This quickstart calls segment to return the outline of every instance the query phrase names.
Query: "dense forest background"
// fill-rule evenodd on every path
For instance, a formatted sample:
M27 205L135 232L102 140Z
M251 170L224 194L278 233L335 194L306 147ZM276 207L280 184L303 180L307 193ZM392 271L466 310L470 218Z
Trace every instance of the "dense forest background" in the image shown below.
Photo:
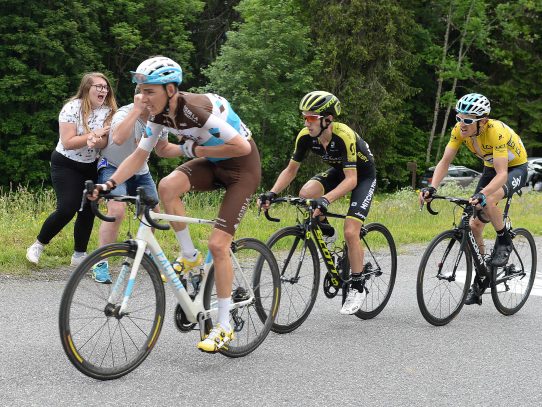
M264 189L270 186L290 157L295 136L303 124L297 109L299 99L310 90L329 90L341 99L344 113L339 119L354 128L370 145L376 159L380 189L392 190L410 184L407 162L417 161L419 174L439 158L455 122L453 108L456 98L473 91L487 95L492 103L492 116L506 122L522 137L529 155L542 155L542 0L501 1L497 0L239 0L126 0L104 1L0 0L0 112L0 187L21 184L33 186L49 185L49 159L58 139L58 114L65 101L76 92L82 73L99 70L111 77L119 106L132 102L133 86L128 73L150 55L163 54L180 63L186 75L181 90L216 92L227 98L254 135L262 155ZM178 160L161 160L152 156L153 172L159 178L178 165ZM456 163L481 168L477 158L462 149ZM322 165L311 159L303 168L303 176L311 174Z

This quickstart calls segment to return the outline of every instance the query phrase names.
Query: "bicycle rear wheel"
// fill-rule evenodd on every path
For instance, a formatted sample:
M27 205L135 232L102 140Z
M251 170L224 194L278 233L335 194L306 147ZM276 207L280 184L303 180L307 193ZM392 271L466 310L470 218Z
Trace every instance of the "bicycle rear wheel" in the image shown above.
M385 307L391 296L396 277L397 267L397 256L396 247L392 236L388 229L383 225L378 223L372 223L362 227L360 244L361 242L364 252L364 277L365 297L360 308L354 315L362 319L370 319L376 317ZM342 277L346 280L349 278L350 268L348 258L346 258ZM343 284L343 305L349 289L349 284Z
M234 339L224 348L218 350L223 354L229 357L239 357L247 355L256 349L268 335L279 307L280 297L280 281L278 267L274 256L265 244L255 239L245 238L233 242L232 249L235 256L232 260L233 264L234 276L232 291L232 302L239 302L249 299L250 290L246 283L251 285L254 296L253 301L244 306L230 310L230 323L234 330ZM204 293L204 305L206 309L216 308L218 303L214 281L215 271L214 265L209 271ZM210 318L206 322L207 332L212 328L212 322Z
M286 227L274 233L266 243L276 257L279 268L281 287L281 305L271 329L277 333L287 333L296 329L306 320L314 305L318 293L320 277L320 266L317 249L312 239L305 239L303 230L298 227Z
M440 326L447 324L458 314L463 306L471 280L472 272L472 259L468 247L464 251L460 249L462 236L452 229L441 233L432 240L424 253L419 267L417 279L417 299L420 310L424 318L433 325Z
M512 253L506 266L501 268L494 268L495 277L492 282L491 291L493 301L498 311L505 315L511 315L516 313L523 307L529 296L534 283L536 273L537 261L536 245L533 237L530 232L522 228L512 230L514 234L513 243L514 248Z
M146 254L143 258L134 282L129 282L130 271L136 252L135 246L128 243L114 243L100 248L91 254L73 273L68 281L63 293L60 306L59 323L61 341L65 352L72 364L85 375L101 380L115 379L129 373L142 363L152 350L160 334L165 310L165 294L159 271L153 261ZM112 283L104 284L94 281L92 274L93 266L107 260ZM127 288L132 289L129 301L128 314L119 315L119 309Z

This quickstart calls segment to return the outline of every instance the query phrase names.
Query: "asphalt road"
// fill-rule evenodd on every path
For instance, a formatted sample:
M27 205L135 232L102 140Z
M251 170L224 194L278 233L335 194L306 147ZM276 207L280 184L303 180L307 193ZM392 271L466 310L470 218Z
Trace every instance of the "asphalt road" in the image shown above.
M168 293L167 319L156 347L144 363L132 373L115 381L102 382L85 377L73 367L63 353L58 334L58 308L67 271L39 272L26 279L0 277L0 406L58 406L180 405L271 406L283 405L400 406L539 406L542 402L542 277L538 277L533 295L518 314L507 318L496 311L489 295L484 296L484 305L465 307L456 319L444 327L432 327L421 316L416 301L415 284L417 268L423 248L410 247L408 252L400 254L397 280L393 294L385 310L376 319L364 321L354 316L339 316L340 299L327 300L320 291L315 307L306 322L294 332L284 335L271 334L257 350L245 358L229 359L221 355L207 355L196 350L197 332L181 334L172 323L173 297ZM537 270L542 271L540 251ZM537 246L542 248L542 238L537 238Z

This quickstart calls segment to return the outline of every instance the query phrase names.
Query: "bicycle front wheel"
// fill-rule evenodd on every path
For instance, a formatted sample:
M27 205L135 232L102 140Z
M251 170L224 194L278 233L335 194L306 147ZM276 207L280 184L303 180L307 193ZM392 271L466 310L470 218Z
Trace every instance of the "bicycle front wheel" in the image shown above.
M377 223L371 223L362 228L360 239L360 243L363 247L364 255L364 278L365 296L360 308L354 315L362 319L370 319L376 317L385 307L391 296L396 278L397 266L397 256L396 247L391 233L384 225ZM344 278L348 280L350 269L349 262L347 258L346 260L343 272L346 271ZM343 284L343 304L345 300L349 289L349 284Z
M494 277L491 288L492 299L498 311L505 315L511 315L516 313L523 307L529 296L534 283L536 273L537 261L537 255L534 239L530 232L522 228L512 230L515 235L513 239L513 250L506 266L493 269Z
M130 372L143 362L155 345L161 331L165 309L165 294L159 271L148 255L144 255L135 280L128 282L137 247L128 243L114 243L100 248L91 254L72 274L64 290L60 304L59 325L61 341L65 352L72 364L85 375L101 380L106 380L118 378ZM111 284L98 283L93 279L94 266L107 261ZM119 312L121 303L126 292L131 290L127 312L121 316Z
M232 309L230 313L230 323L234 330L234 339L224 348L219 352L229 357L239 357L247 355L256 349L267 336L278 311L280 299L280 283L278 267L274 256L265 244L255 239L249 238L244 238L233 243L232 248L234 254L232 258L234 277L232 289L232 302L237 303L250 299L250 292L255 293L252 301L240 307ZM217 308L217 296L214 282L216 269L212 266L208 275L204 293L204 305L206 309ZM210 318L206 322L207 332L212 328L212 322Z
M440 326L447 324L460 312L467 294L472 274L472 259L468 247L461 251L461 235L452 229L441 233L432 240L422 257L417 276L417 299L420 310L424 318L433 325Z
M318 293L320 277L320 266L317 249L313 241L305 238L303 230L298 227L287 227L278 231L270 237L267 244L277 259L279 269L281 286L281 305L272 327L273 331L277 333L287 333L296 329L306 320L314 305Z

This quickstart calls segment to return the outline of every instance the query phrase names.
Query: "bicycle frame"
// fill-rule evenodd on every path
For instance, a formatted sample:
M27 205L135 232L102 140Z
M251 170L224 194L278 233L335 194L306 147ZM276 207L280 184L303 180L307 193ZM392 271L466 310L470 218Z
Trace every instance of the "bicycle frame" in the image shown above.
M128 282L124 291L122 302L119 312L122 315L127 313L130 296L133 290L136 277L143 257L147 248L155 259L155 263L166 279L180 305L185 313L188 320L193 323L198 323L211 317L211 314L216 312L218 308L204 309L203 302L204 288L207 283L208 272L213 264L212 255L208 252L203 267L203 276L198 293L193 300L187 292L184 286L168 260L153 233L151 227L141 220L136 237L133 241L137 244L137 251L131 269L123 267L117 280L113 285L108 302L114 304L116 299L120 294L122 285L129 273ZM193 224L201 224L214 225L215 221L188 217L159 213L150 211L150 215L153 220L163 220ZM243 279L250 291L249 299L230 304L230 309L240 308L254 300L254 293L251 286L242 274ZM231 247L230 249L231 260L239 265Z

